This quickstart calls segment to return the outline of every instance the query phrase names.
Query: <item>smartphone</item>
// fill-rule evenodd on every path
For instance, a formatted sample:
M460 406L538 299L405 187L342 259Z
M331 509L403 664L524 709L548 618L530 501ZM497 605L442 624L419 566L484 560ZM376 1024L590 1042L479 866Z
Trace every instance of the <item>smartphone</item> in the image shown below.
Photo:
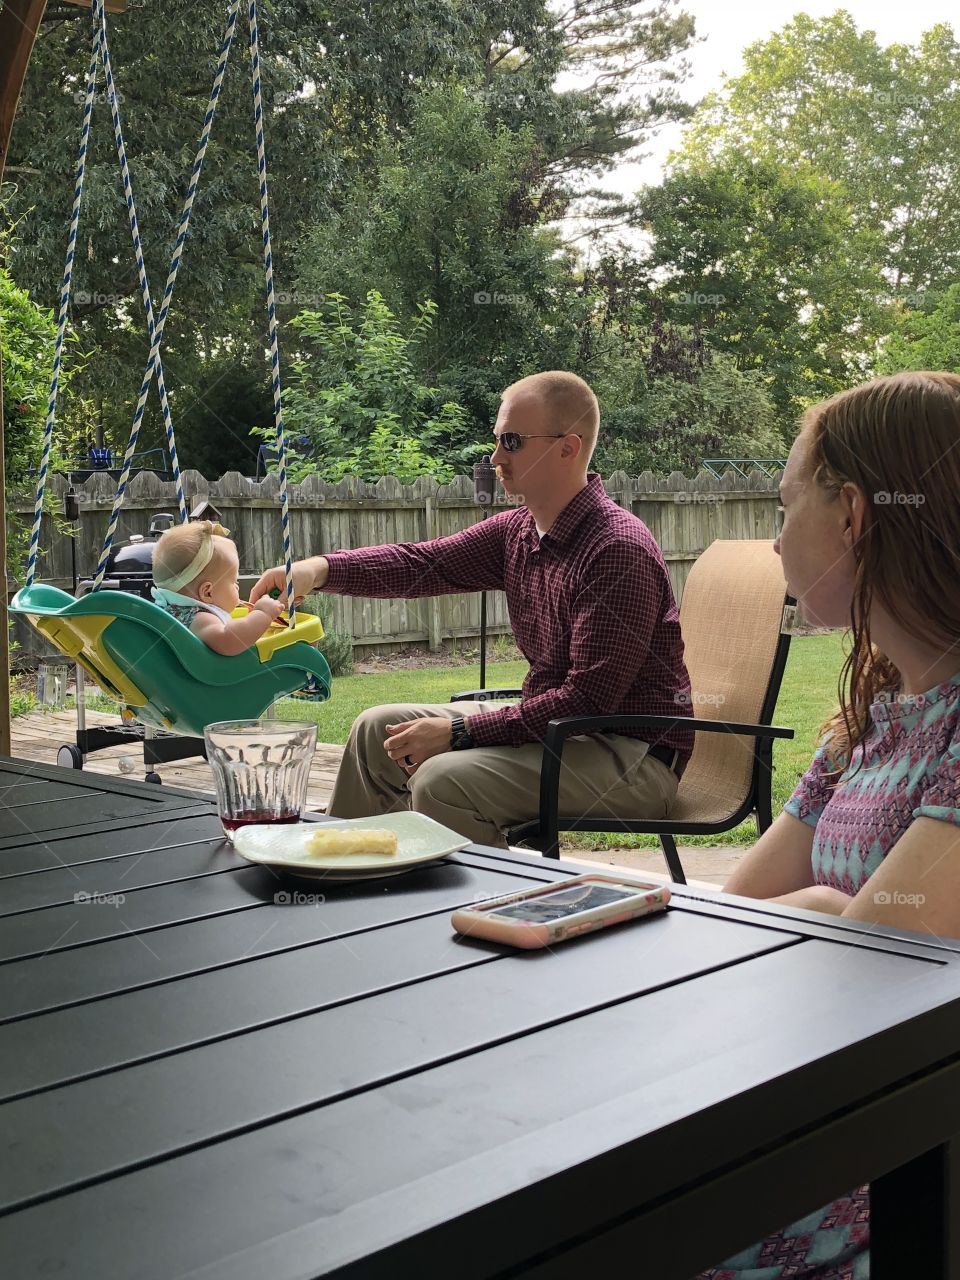
M458 933L528 949L547 947L563 940L666 908L671 896L669 887L625 880L599 874L585 874L553 884L541 886L457 910L451 917L452 926Z

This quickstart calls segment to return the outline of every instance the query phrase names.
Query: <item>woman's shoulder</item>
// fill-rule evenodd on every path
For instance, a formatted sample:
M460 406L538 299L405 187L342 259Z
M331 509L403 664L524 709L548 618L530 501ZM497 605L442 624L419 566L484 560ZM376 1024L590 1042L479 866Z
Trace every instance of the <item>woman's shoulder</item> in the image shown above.
M876 732L874 738L886 738L892 742L895 754L911 752L927 755L936 755L945 750L948 743L960 737L960 673L921 694L886 693L879 695L869 708Z

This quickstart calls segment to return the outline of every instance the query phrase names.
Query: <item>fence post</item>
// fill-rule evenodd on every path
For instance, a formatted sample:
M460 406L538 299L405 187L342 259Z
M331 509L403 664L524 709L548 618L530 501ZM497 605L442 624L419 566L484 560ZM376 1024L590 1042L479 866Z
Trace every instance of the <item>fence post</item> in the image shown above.
M432 653L440 652L442 648L441 598L437 596L427 598L428 649ZM425 494L424 501L425 540L430 540L439 536L435 498Z

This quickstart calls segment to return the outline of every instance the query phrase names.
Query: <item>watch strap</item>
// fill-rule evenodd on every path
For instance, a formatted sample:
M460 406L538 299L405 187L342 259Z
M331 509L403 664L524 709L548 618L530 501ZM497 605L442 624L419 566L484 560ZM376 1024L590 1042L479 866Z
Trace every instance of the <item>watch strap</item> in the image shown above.
M459 750L472 748L474 744L473 739L466 727L464 717L455 717L451 723L451 738L450 742L451 750Z

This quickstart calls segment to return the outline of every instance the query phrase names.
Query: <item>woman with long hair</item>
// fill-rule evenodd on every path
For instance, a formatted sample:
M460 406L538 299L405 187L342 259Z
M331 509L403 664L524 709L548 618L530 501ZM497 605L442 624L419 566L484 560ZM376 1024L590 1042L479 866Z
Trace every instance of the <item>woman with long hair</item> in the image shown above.
M960 937L960 375L913 371L876 379L810 408L803 420L780 485L783 525L777 542L788 587L811 624L848 629L848 653L840 677L840 706L784 811L739 864L724 891L940 937ZM868 1277L869 1189L863 1186L702 1274L701 1280L864 1280Z

